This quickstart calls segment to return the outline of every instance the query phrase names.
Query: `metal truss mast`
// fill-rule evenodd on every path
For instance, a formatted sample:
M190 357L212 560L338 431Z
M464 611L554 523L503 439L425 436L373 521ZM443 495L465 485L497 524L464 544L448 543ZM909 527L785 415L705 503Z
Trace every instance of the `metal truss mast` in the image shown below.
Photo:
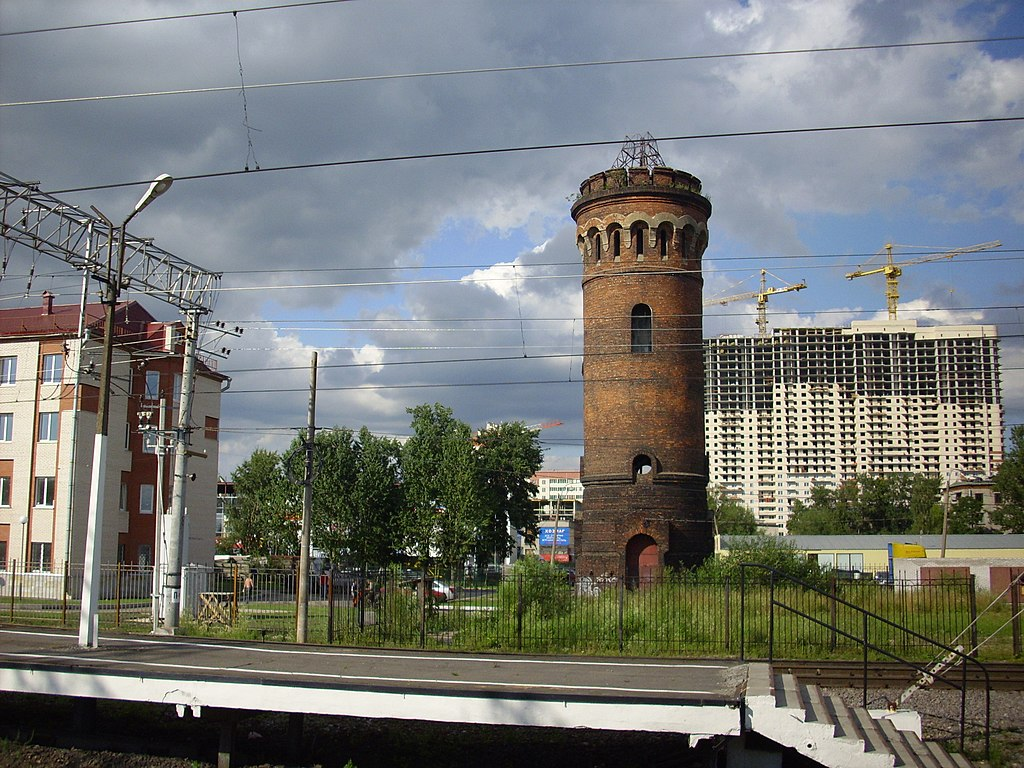
M0 171L0 192L4 206L0 218L0 237L24 245L33 250L62 260L76 268L88 271L90 275L103 282L107 255L111 246L116 247L116 228L100 217L82 210L38 189L38 183L21 181ZM221 275L200 268L154 245L148 240L125 233L125 257L120 288L135 290L174 305L184 312L212 313Z

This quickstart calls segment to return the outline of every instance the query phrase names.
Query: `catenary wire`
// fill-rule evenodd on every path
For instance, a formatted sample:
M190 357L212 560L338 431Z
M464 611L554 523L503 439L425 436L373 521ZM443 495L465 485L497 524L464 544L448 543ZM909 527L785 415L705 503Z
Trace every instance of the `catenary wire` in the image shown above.
M476 68L381 75L354 76L245 85L245 90L254 90L321 85L326 85L500 73L660 63L675 63L692 61L864 51L972 44L989 44L1024 40L1024 36L864 45L703 54L625 59ZM238 91L238 85L230 85L129 93L56 98L0 103L0 108L21 107L185 95L197 95Z
M449 151L306 163L262 167L258 169L218 171L176 176L176 183L240 176L251 176L280 172L356 166L415 160L445 159L608 146L621 146L622 138L611 140L597 140ZM835 132L972 125L991 125L1024 121L1024 115L1009 116L931 120L825 126L734 131L652 137L658 144L686 141L804 135ZM61 189L50 193L54 195L124 188L152 184L151 179Z

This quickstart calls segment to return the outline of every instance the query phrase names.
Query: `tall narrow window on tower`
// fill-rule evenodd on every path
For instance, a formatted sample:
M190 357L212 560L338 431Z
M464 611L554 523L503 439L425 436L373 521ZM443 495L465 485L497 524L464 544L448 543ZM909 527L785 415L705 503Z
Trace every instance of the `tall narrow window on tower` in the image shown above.
M631 353L653 353L653 332L652 311L649 305L643 304L637 304L633 309L631 315Z
M642 223L633 224L631 235L635 244L635 251L638 261L642 261L645 251L646 228Z

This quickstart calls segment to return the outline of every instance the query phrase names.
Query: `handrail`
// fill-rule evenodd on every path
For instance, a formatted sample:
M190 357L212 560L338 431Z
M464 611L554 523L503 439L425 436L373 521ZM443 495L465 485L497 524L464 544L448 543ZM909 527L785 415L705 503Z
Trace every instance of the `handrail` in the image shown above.
M774 638L775 608L777 607L828 629L847 639L860 643L862 647L862 704L867 707L868 651L874 651L929 677L960 691L961 704L959 742L960 750L964 750L965 734L966 696L968 685L966 661L975 664L984 678L985 694L984 750L986 759L989 755L991 723L990 708L991 683L989 673L985 665L959 648L953 648L899 624L770 566L757 563L741 563L740 568L740 638L739 659L745 661L746 570L754 568L769 572L768 663L772 664L774 657ZM961 680L959 684L938 672L901 657L886 649L869 642L868 631L869 618L891 627L911 637L929 644L958 660L961 668ZM808 614L775 598L775 587L777 578L811 591L851 610L861 616L862 632L860 638L835 625Z

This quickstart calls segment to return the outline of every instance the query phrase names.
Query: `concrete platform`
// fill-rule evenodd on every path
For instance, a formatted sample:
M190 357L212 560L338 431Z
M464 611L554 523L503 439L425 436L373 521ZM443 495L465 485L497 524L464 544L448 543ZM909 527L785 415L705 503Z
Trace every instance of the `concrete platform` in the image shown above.
M376 717L498 725L519 725L683 733L694 743L707 736L738 735L741 730L745 666L736 662L688 663L674 660L549 657L372 650L300 645L238 643L174 637L103 636L97 649L80 649L75 635L58 631L0 628L0 690L18 692L164 703L201 715L204 708Z

